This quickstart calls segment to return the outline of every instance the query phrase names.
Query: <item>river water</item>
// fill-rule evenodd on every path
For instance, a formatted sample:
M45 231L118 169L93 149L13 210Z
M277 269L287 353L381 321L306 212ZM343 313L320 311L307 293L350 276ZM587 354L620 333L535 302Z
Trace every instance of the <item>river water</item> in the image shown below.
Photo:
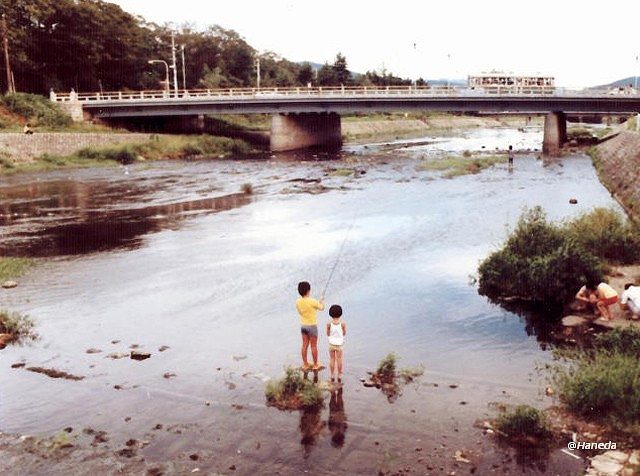
M0 353L0 431L47 435L73 426L72 436L81 442L83 427L108 432L107 449L117 451L130 437L145 442L137 453L149 464L164 464L176 471L250 472L373 473L411 468L420 473L514 471L555 474L579 469L582 464L559 452L533 456L498 447L473 423L496 415L495 405L528 403L543 409L555 402L544 395L545 375L535 370L552 359L546 347L546 329L479 296L473 280L479 261L499 246L525 207L541 205L554 220L569 217L597 206L616 206L585 155L567 157L547 166L535 157L543 139L539 130L492 129L472 131L463 136L348 146L335 157L302 152L256 160L173 162L94 170L71 170L4 177L0 181L0 252L4 255L37 257L37 265L15 290L0 290L1 307L23 312L35 319L41 339L34 344L6 349ZM286 365L299 365L299 329L294 305L297 281L309 280L315 295L320 293L337 258L337 267L327 291L327 302L342 304L348 331L345 353L345 383L341 393L333 392L320 412L283 412L264 405L264 384L269 377L279 377ZM483 152L508 147L532 151L518 155L512 171L504 163L477 174L448 179L419 168L419 161L462 151ZM359 380L389 352L398 354L401 366L423 365L426 373L391 402L376 388L364 388ZM21 362L86 377L80 381L54 379L10 365ZM107 353L128 353L132 345L153 355L145 361L107 358ZM454 461L457 449L470 456L474 465ZM327 363L326 336L319 343L321 360ZM253 185L253 195L240 192L245 183Z

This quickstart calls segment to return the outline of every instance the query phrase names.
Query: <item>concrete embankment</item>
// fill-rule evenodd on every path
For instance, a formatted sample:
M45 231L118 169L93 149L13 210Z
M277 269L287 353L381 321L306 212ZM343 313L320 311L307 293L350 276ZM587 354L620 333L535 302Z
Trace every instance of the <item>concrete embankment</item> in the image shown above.
M593 156L594 162L600 176L601 181L635 221L640 221L640 134L634 132L624 131L615 137L596 146Z
M37 132L30 135L19 133L0 133L0 151L8 153L12 160L19 162L28 162L46 153L54 155L69 155L85 147L92 146L102 146L129 143L142 142L147 140L152 136L149 134L127 133L41 133Z

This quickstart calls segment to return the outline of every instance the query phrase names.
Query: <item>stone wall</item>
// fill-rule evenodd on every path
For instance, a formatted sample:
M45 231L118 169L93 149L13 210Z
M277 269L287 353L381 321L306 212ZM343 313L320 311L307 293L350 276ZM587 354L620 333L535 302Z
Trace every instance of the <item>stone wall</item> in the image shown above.
M594 161L602 182L627 211L634 220L640 222L640 134L634 132L624 131L615 137L597 146Z
M88 146L99 146L146 141L150 138L151 134L125 133L43 133L35 132L34 134L28 135L21 133L0 133L0 152L8 153L15 161L29 161L46 153L54 155L69 155L78 150Z

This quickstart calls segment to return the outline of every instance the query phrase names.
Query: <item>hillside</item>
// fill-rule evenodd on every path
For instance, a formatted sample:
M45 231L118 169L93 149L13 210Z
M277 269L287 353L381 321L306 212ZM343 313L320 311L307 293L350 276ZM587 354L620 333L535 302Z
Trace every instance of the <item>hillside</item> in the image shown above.
M601 89L622 87L626 87L631 86L635 87L636 84L640 85L640 77L636 76L631 76L626 78L620 79L607 84L595 86L588 89Z

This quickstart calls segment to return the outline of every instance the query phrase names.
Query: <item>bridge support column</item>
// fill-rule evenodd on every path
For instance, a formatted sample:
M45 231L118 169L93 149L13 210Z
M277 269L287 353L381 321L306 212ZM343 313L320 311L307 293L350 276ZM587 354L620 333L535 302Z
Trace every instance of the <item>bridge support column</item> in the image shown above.
M543 150L543 154L551 156L558 156L563 145L567 141L566 124L566 115L562 112L552 112L546 115L544 125Z
M298 114L278 114L272 116L270 143L271 151L286 151L305 148L313 146L340 147L342 143L341 130L341 120L339 115L335 113L302 113Z

